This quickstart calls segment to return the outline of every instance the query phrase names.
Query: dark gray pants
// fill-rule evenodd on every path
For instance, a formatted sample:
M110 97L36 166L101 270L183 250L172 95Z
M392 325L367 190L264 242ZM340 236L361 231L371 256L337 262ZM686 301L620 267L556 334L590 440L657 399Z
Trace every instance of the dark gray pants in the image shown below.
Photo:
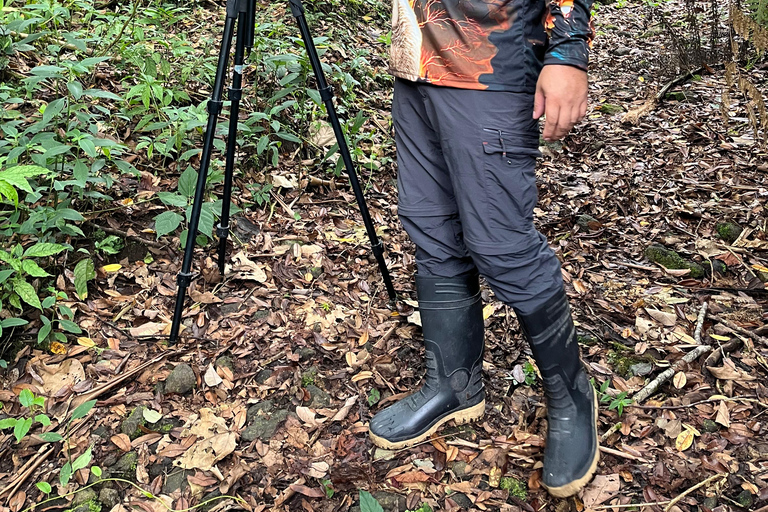
M533 211L538 199L535 178L535 161L538 156L539 131L537 121L532 119L533 94L459 89L418 84L398 79L395 84L392 112L395 128L398 161L399 217L406 231L417 247L416 258L419 274L449 277L476 270L485 277L499 299L526 314L531 314L563 287L560 264L543 235L534 228Z

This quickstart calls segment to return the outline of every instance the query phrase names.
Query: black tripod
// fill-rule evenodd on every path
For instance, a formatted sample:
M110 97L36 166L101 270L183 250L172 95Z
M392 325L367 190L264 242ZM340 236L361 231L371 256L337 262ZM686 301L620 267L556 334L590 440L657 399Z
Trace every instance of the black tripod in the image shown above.
M221 219L215 231L219 239L218 256L219 270L223 275L229 229L230 203L233 178L238 115L242 91L242 75L246 48L251 51L254 41L255 15L255 0L227 0L223 42L219 56L212 94L207 106L209 114L192 210L190 218L182 268L177 278L178 288L170 336L170 343L175 343L178 337L186 292L193 277L191 267L195 243L203 202L207 174L210 161L217 120L223 105L222 96L224 78L236 23L237 29L232 83L227 96L231 102L229 127L225 165L225 177ZM304 15L304 8L301 0L289 0L292 14L296 19L316 78L320 96L326 108L351 185L355 194L372 248L373 253L378 263L390 300L396 300L396 294L384 260L384 248L377 236L365 201L333 102L333 93L325 78L319 58Z

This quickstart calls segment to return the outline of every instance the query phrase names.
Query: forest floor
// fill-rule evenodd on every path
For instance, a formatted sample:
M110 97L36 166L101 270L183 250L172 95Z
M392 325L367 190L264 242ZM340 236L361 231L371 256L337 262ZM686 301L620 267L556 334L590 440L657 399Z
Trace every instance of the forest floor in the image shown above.
M640 106L661 85L670 45L668 34L636 4L599 6L587 119L561 143L544 145L539 168L540 198L535 219L563 262L563 274L578 326L584 361L601 397L599 428L604 449L596 478L578 497L554 501L539 485L546 421L541 384L513 314L484 286L487 349L484 364L489 399L485 418L468 426L448 426L420 446L395 452L374 449L366 433L371 415L417 388L423 369L420 328L414 315L413 248L397 220L394 165L363 176L369 205L387 249L387 262L403 303L391 310L347 181L312 171L310 163L288 162L270 172L278 178L267 208L251 208L238 215L229 267L223 279L217 273L213 248L197 249L195 267L201 274L191 287L180 343L170 347L161 335L168 332L181 256L176 243L160 248L138 242L151 219L139 208L123 208L97 221L133 235L132 250L115 257L119 270L99 273L94 290L78 313L88 336L61 355L25 347L2 375L1 401L10 403L24 386L49 395L47 411L57 426L81 402L99 400L86 417L71 424L72 456L91 450L93 464L113 480L82 490L94 474L82 469L59 495L80 491L41 505L40 510L91 506L115 511L183 509L202 503L205 510L357 510L360 490L371 491L385 510L460 510L555 511L612 510L694 511L763 510L768 502L768 388L768 290L763 283L768 275L768 157L755 140L743 104L734 99L727 128L718 108L725 79L721 68L704 71L671 90L674 94L634 124L621 123L624 112ZM34 483L56 482L67 452L32 435L19 445L8 432L0 434L1 510L18 511L45 499ZM368 104L369 128L390 140L389 89L361 92ZM374 31L360 30L359 41L374 52L368 59L381 75L386 72L385 46ZM632 400L645 385L670 367L674 376L640 404ZM680 359L701 344L713 348L688 364ZM141 181L144 195L161 191L162 184ZM704 301L708 306L700 336L694 332ZM755 69L751 77L766 84L765 70ZM392 153L391 140L381 150Z

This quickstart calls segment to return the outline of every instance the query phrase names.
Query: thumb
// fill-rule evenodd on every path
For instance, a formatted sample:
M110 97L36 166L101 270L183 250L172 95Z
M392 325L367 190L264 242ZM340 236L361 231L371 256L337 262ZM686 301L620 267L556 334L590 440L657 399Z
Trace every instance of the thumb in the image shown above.
M534 102L533 115L533 119L539 119L545 112L545 96L541 88L537 86L535 94Z

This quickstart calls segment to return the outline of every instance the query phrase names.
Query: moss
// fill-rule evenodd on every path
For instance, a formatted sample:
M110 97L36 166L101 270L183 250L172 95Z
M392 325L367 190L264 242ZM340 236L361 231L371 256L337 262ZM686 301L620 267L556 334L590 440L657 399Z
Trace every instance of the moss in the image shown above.
M689 277L700 278L706 275L704 268L699 264L685 260L676 252L657 244L649 246L645 251L644 254L647 259L668 269L690 269Z
M627 355L623 355L616 351L612 350L607 353L607 360L615 372L624 378L628 378L632 376L632 366L640 362L638 359Z
M316 367L310 367L307 371L303 372L302 377L301 383L304 388L309 387L307 386L315 385L318 371Z
M510 495L518 498L524 501L527 497L527 484L521 480L519 480L513 477L501 477L499 488L503 490L508 490Z
M719 237L723 240L729 244L731 244L738 238L742 231L742 227L737 224L732 222L724 222L716 224L716 232Z
M595 107L601 112L605 113L609 115L612 115L620 113L624 111L623 107L619 105L615 105L607 103L603 103Z

